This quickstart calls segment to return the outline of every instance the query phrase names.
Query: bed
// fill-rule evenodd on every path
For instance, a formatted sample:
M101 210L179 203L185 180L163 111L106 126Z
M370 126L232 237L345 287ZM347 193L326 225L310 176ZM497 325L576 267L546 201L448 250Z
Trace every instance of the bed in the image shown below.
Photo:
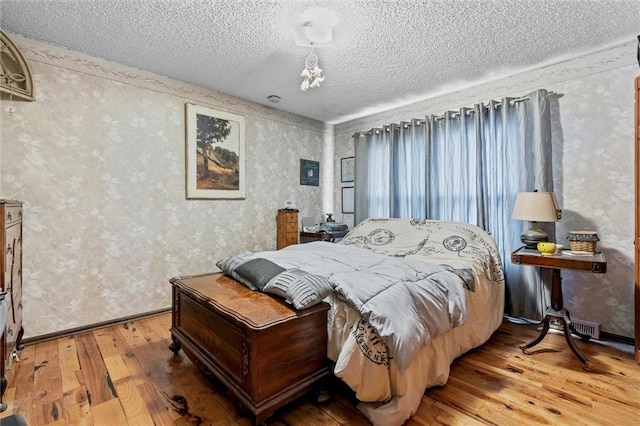
M500 255L490 235L476 226L464 223L429 220L389 219L367 219L354 228L338 243L315 242L291 246L278 251L244 252L219 260L216 265L223 271L253 290L274 294L302 311L319 302L329 303L327 356L333 361L333 373L351 388L360 402L358 407L374 425L401 425L415 413L427 388L446 383L452 361L467 351L484 343L502 322L504 303L504 277Z

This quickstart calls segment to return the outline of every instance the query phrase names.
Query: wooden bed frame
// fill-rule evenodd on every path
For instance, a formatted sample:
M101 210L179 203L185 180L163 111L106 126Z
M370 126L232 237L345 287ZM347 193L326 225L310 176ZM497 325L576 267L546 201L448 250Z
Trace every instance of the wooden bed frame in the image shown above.
M254 424L261 424L277 409L305 393L319 380L329 373L327 355L327 312L330 306L324 302L302 311L295 311L284 302L264 293L251 290L226 275L218 273L189 277L172 278L173 303L171 335L173 342L169 348L176 354L182 349L193 363L214 375L238 402L254 415Z

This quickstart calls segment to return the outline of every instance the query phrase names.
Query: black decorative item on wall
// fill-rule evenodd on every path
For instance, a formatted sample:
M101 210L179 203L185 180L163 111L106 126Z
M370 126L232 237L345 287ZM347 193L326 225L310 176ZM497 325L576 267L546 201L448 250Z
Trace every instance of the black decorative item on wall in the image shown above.
M640 35L638 35L637 38L638 38L637 51L637 58L638 64L640 67Z
M318 161L300 159L300 184L303 185L315 186L319 186L319 180L320 166Z

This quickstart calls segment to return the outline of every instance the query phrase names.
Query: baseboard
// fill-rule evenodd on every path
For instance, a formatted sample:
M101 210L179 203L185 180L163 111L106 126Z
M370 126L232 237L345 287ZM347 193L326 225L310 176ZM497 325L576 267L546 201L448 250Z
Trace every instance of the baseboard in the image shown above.
M634 346L635 342L635 339L631 337L628 337L610 333L601 331L600 334L600 339L598 340L606 340L619 343L627 344L633 346Z
M33 344L65 337L69 337L76 334L131 321L163 314L171 311L171 307L120 318L66 330L48 334L26 338L21 341L23 345ZM634 346L635 340L634 338L619 335L601 331L600 334L600 340L607 340Z
M171 311L170 307L153 311L101 322L66 330L22 339L21 345L29 345L43 342L71 336L81 333L111 326L123 323L159 315L167 313Z
M606 341L606 340L610 341L629 345L634 346L635 340L633 337L628 337L610 333L604 331L600 331L600 335L598 340ZM504 320L517 324L532 325L541 326L541 321L530 320L523 318L512 317L505 314L504 316Z

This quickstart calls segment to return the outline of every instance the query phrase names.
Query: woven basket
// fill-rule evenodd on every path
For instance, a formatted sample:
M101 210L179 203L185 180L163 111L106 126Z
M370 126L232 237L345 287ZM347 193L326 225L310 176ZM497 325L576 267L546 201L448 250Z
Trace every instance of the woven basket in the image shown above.
M599 239L596 232L590 231L570 231L570 235L566 238L569 240L569 247L571 251L575 251L596 252L596 244Z

